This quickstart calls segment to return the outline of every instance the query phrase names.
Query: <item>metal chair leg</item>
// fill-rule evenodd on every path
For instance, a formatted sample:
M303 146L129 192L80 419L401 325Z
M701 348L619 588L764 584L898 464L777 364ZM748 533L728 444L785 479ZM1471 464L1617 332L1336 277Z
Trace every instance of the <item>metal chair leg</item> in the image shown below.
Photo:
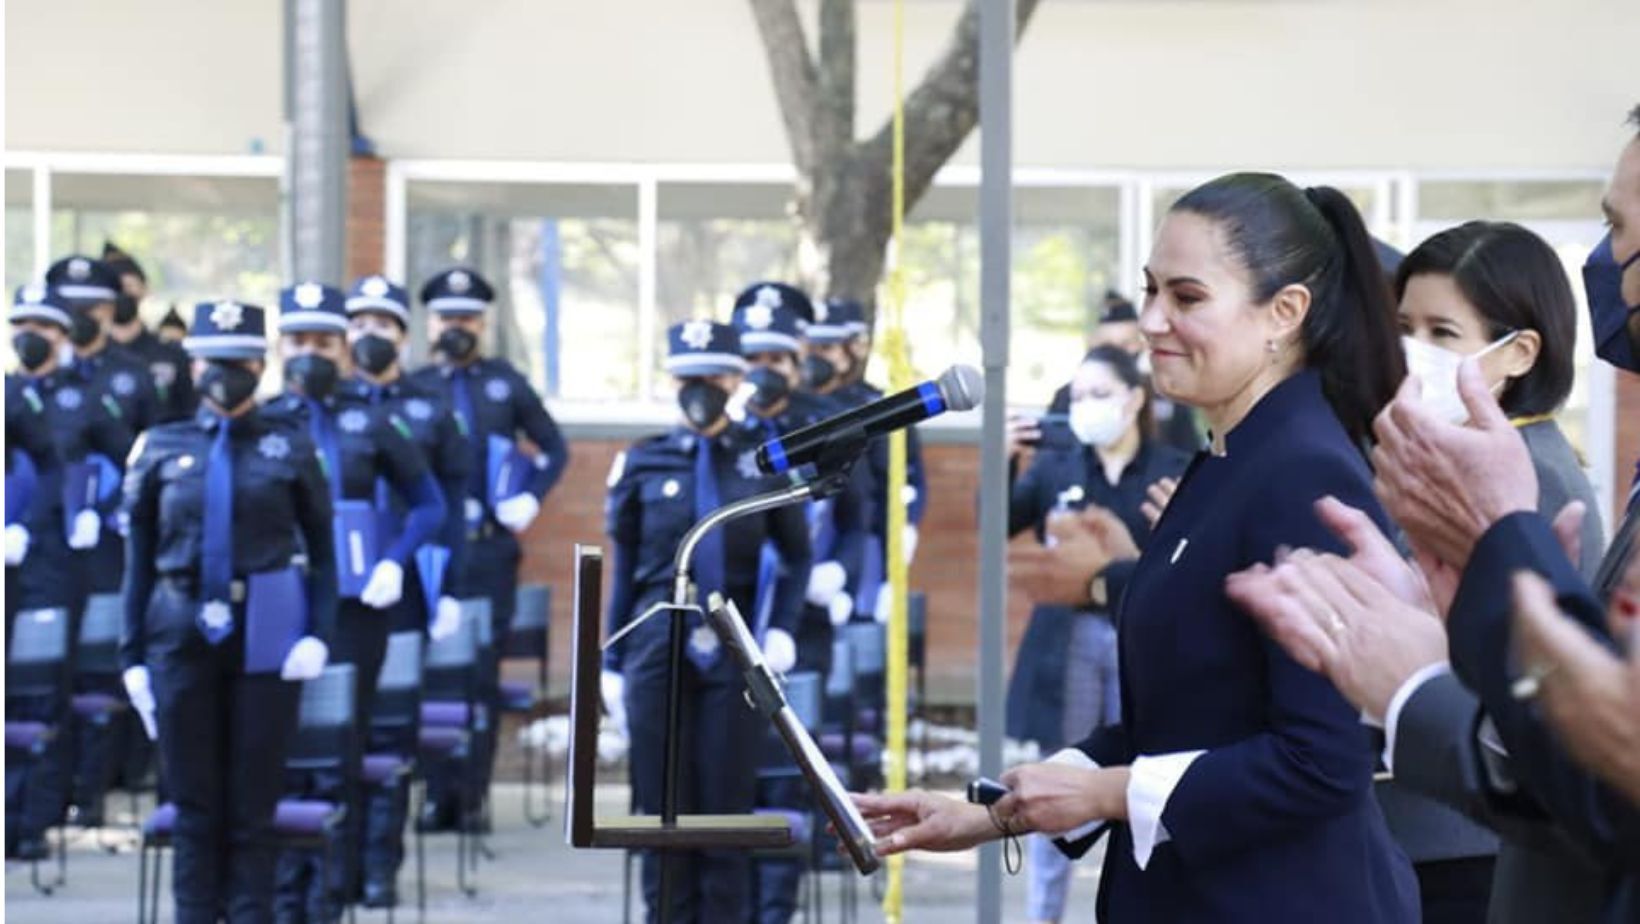
M138 924L146 924L148 873L148 846L142 843L139 847L139 881L138 914L137 920Z

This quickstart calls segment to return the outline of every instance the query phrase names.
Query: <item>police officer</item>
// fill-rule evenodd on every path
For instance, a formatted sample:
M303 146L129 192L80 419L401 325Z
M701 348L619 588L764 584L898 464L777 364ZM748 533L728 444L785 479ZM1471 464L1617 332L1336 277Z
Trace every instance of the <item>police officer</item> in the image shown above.
M69 379L77 379L88 395L97 395L99 401L111 399L134 435L143 431L156 420L157 403L148 368L115 344L111 334L121 293L121 278L111 264L75 254L58 260L47 270L46 283L71 303L69 338L73 346L73 361L68 367ZM100 825L103 797L120 752L115 735L86 723L75 722L76 752L73 786L77 822L91 826ZM115 516L104 517L82 590L87 596L119 593L124 563L122 525ZM98 496L110 507L117 506L119 479L125 456L99 456L95 461ZM77 693L118 693L117 678L75 675Z
M865 382L863 377L871 346L870 332L860 303L848 300L830 299L815 307L815 321L804 330L808 349L804 370L806 386L820 394L835 399L849 409L883 398L883 392ZM858 616L887 620L886 566L883 560L886 549L888 464L887 440L874 442L868 456L872 473L874 492L872 538L858 582L851 585ZM914 428L906 431L906 487L904 501L908 513L902 543L908 563L914 555L920 523L925 509L926 487L919 439Z
M112 514L118 499L99 508L95 480L98 470L88 457L124 459L133 437L112 399L87 388L60 363L71 321L70 303L49 288L30 284L20 288L10 317L20 372L7 378L8 406L16 395L20 407L8 407L8 430L25 420L22 409L41 415L49 430L52 452L62 464L53 463L40 446L35 500L20 523L28 539L15 568L9 546L19 532L8 528L7 611L63 608L69 621L67 662L72 666L91 552L98 542L102 521ZM69 688L64 687L57 695L37 698L7 697L8 717L54 723L59 730L19 791L8 787L8 850L20 859L40 859L48 854L44 833L62 817L69 791L74 739L67 729Z
M734 328L700 319L671 327L666 368L676 379L684 423L663 435L638 442L618 458L610 474L606 516L614 554L608 621L611 635L670 594L674 552L693 523L720 505L775 487L755 469L759 430L732 424L725 409L746 368ZM723 652L714 634L696 617L690 617L682 689L679 812L717 814L750 812L754 804L756 759L765 724L743 703L741 672ZM739 520L706 534L695 551L691 571L703 602L713 590L725 593L749 620L755 611L760 551L766 539L778 550L779 566L761 644L773 670L786 671L795 663L795 633L811 559L803 510L790 507ZM633 798L640 813L661 811L669 668L669 619L653 617L606 652L605 698L623 700L631 734L630 769ZM669 921L743 921L749 912L750 863L744 851L672 852L676 870ZM660 858L651 851L643 856L643 887L651 921L659 916Z
M800 389L802 348L799 315L784 306L795 299L768 284L748 290L752 296L735 309L732 320L750 367L743 390L748 420L766 439L779 437L842 412L840 404ZM870 474L863 460L853 468L848 489L835 496L808 504L806 512L814 563L808 577L805 604L796 639L796 669L826 675L830 670L834 626L848 622L854 613L853 599L846 590L850 574L858 574L869 530ZM766 924L784 924L792 919L804 866L800 859L760 858L754 862L755 909L751 919ZM789 774L764 782L758 789L758 807L804 810L813 800L794 766ZM777 762L790 762L779 739L766 729L763 750Z
M157 401L148 369L116 346L111 335L122 283L115 269L103 261L80 255L73 255L57 260L47 271L44 282L72 305L69 339L73 346L73 370L85 383L112 394L135 432L146 430L157 418ZM116 570L114 584L119 583Z
M332 661L355 665L356 740L362 749L391 623L391 610L403 597L405 569L413 554L445 522L445 501L420 449L411 442L409 427L394 411L372 402L367 387L348 377L346 296L339 290L316 282L304 282L282 290L279 329L287 392L271 402L266 414L284 416L309 433L324 465L338 535L346 538L335 547L339 589ZM348 834L328 885L317 875L322 866L312 851L288 851L280 860L278 910L281 921L331 921L337 916L342 887L351 881L362 833L362 803L349 807ZM341 776L325 773L298 776L287 784L287 792L341 802L352 791ZM401 521L389 490L396 492L408 509Z
M32 538L29 528L36 502L48 487L61 485L58 459L44 402L26 374L6 376L5 409L6 484L5 491L5 554L8 577L6 592L6 614L8 633L14 613L16 575L10 571L26 559ZM18 331L12 346L23 369L30 369L29 362L39 363L48 360L51 348L50 341L35 332ZM35 311L53 320L67 322L67 313L57 306L37 303L33 305L19 305L18 309ZM25 347L31 352L26 358L21 353Z
M393 613L393 632L426 628L433 639L445 638L460 628L460 603L443 588L454 585L463 565L466 531L463 503L473 463L467 431L441 391L426 387L403 374L402 355L410 323L410 303L407 291L378 274L356 280L347 297L350 351L357 382L365 388L371 402L389 410L410 429L412 442L421 449L447 500L443 528L409 561L405 594ZM394 886L403 858L403 831L409 795L407 786L368 788L366 798L363 868L363 905L372 908L393 907L396 902ZM413 756L417 745L409 728L396 739L383 732L373 732L370 752L387 751Z
M332 497L315 446L305 430L258 409L254 396L264 365L266 342L264 309L228 300L198 306L187 347L202 401L193 419L158 425L134 448L124 487L129 523L122 662L127 693L149 730L157 730L161 761L177 811L173 881L177 922L265 922L271 920L276 859L271 825L282 786L286 745L295 730L300 682L322 673L334 622L337 580L332 534ZM305 570L295 562L305 552Z
M132 257L109 242L105 242L102 257L121 282L114 304L110 334L116 345L147 370L155 397L155 417L159 423L191 417L197 402L192 381L188 373L188 357L179 344L166 341L147 329L137 311L148 292L147 278L141 267Z
M568 460L568 447L541 400L525 378L505 359L483 357L479 348L486 327L484 312L495 296L492 287L474 270L456 267L434 275L422 286L421 299L431 312L430 333L441 361L412 376L421 387L445 396L467 429L471 474L462 497L451 501L462 505L468 536L464 569L450 589L455 597L484 597L491 603L493 639L502 639L514 613L520 550L518 538L534 522L542 499L560 479ZM492 726L478 746L479 765L471 777L473 791L459 792L459 776L448 766L427 767L427 798L421 824L424 830L448 830L457 823L458 809L475 812L487 794L496 741ZM490 656L485 665L480 692L491 716L499 706L498 662ZM520 433L534 445L537 454L527 462L515 443ZM523 473L508 484L498 483L503 473ZM476 817L463 823L482 824Z

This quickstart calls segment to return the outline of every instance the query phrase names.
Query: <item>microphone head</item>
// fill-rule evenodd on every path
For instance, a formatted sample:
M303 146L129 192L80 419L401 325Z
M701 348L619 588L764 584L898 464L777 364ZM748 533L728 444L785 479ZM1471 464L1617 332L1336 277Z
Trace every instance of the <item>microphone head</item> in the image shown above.
M985 392L985 383L981 372L972 366L959 364L952 366L940 375L936 383L948 410L958 412L971 410L980 405L983 400Z

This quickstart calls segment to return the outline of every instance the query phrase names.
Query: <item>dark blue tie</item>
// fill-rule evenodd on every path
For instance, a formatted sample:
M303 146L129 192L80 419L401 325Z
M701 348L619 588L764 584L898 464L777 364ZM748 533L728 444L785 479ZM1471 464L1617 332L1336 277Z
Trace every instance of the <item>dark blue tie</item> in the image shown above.
M340 499L342 492L342 473L340 453L334 426L329 414L322 404L312 399L305 399L309 412L309 423L311 436L318 447L323 461L333 500Z
M385 476L378 475L375 482L375 509L380 513L389 515L393 512L390 488ZM379 386L372 385L369 390L370 402L373 407L379 405L383 399L382 391ZM397 532L396 526L393 532Z
M217 645L232 632L231 595L233 552L233 461L230 437L232 421L221 417L207 464L204 513L204 547L201 552L201 612L197 620L200 630L210 644ZM211 608L211 615L207 616L206 607Z
M713 529L703 536L694 551L691 566L697 589L697 602L704 608L711 592L724 592L725 551L721 529ZM712 440L699 436L696 441L694 506L695 522L699 522L719 507L719 489L713 458ZM687 648L691 660L703 671L709 670L718 660L721 648L713 643L708 652L691 640ZM697 617L690 620L693 629L704 629L704 622ZM691 636L706 637L692 630Z
M478 462L470 475L468 487L469 495L480 498L485 496L484 485L487 473L487 459L482 451L483 445L479 439L476 417L466 368L455 368L451 375L453 396L457 413L464 423L469 441L473 446L474 457Z

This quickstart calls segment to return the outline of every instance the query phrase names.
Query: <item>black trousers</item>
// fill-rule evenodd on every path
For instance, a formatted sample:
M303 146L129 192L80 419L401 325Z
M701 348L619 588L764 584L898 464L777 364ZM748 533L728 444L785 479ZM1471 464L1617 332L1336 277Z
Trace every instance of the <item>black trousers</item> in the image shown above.
M680 712L679 811L685 814L742 814L752 812L756 799L756 763L767 722L749 708L743 697L744 683L726 651L705 673L685 658ZM667 659L668 620L656 617L630 635L622 667L631 744L629 770L634 801L640 814L659 814L662 806L668 684ZM668 852L674 871L670 922L695 922L744 922L751 911L751 861L746 851L738 850ZM659 920L662 856L648 850L641 856L643 885L648 920Z
M295 732L300 687L273 674L243 674L243 608L236 605L234 633L217 645L210 645L194 625L199 601L173 584L160 582L147 616L147 653L156 702L161 761L177 811L173 880L177 924L211 924L224 919L235 924L264 924L271 921L277 853L272 822L282 787L286 744Z

